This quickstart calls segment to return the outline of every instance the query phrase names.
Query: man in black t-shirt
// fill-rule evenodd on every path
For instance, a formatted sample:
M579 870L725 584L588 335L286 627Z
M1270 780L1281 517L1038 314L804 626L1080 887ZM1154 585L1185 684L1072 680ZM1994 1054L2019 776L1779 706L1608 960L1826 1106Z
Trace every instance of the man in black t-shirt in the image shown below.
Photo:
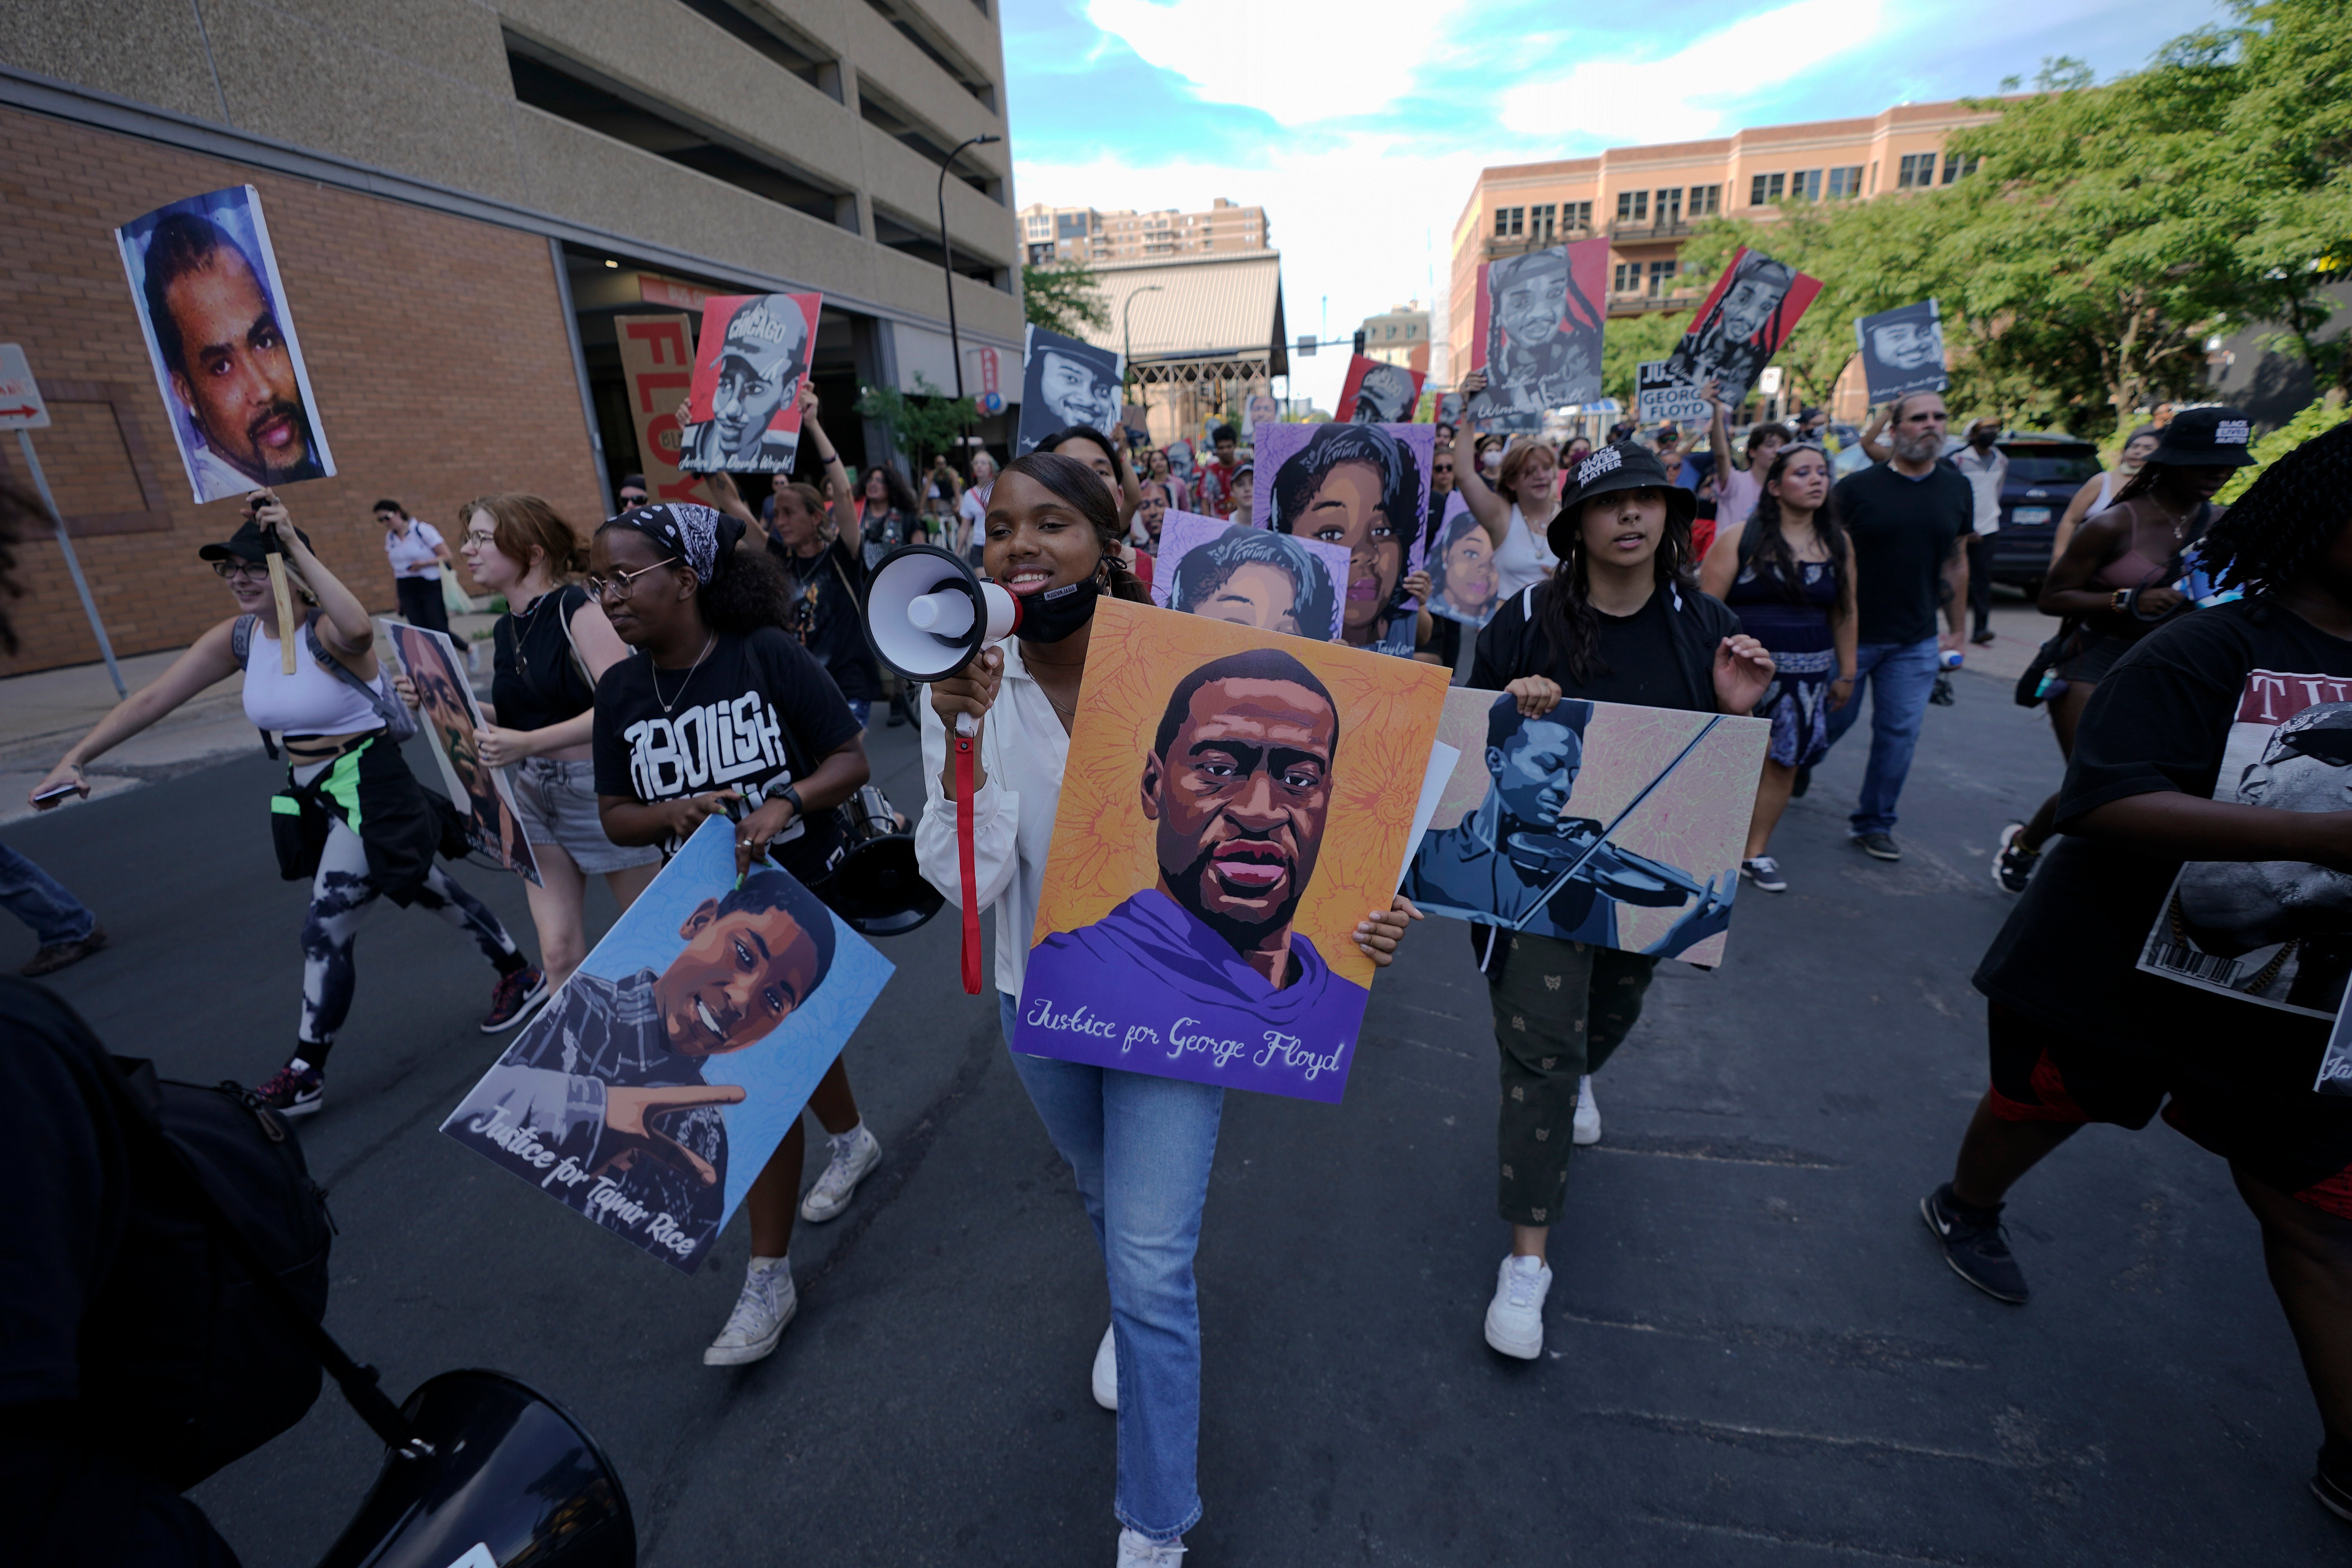
M1854 841L1872 857L1891 861L1902 858L1891 829L1944 650L1961 647L1968 581L1966 542L1973 529L1974 500L1971 486L1956 469L1938 462L1948 416L1941 395L1922 392L1899 400L1894 411L1891 459L1841 479L1831 499L1853 542L1859 636L1854 698L1830 715L1829 740L1833 745L1858 720L1865 686L1871 697L1871 752L1849 830ZM1940 607L1949 628L1939 637L1936 617Z

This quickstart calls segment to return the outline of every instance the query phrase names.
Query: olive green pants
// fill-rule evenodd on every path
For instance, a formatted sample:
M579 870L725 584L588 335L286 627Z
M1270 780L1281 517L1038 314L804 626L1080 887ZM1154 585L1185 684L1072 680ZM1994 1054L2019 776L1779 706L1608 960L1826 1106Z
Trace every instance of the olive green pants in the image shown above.
M1598 1072L1636 1025L1658 958L1538 935L1497 933L1486 964L1500 1061L1501 1100L1498 1125L1498 1206L1501 1219L1517 1225L1549 1226L1557 1222L1564 1201L1572 1121L1580 1076ZM1475 947L1485 955L1491 928L1473 927Z

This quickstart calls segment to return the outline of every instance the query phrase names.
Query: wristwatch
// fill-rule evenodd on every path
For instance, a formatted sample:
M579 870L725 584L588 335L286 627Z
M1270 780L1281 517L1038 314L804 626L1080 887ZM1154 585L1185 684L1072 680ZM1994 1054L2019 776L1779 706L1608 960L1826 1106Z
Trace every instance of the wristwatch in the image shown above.
M793 808L796 819L806 817L806 808L795 785L787 784L779 794L781 797L789 802Z
M2127 589L2117 589L2113 592L2111 598L2111 609L2117 613L2127 613L2131 607L2132 591Z

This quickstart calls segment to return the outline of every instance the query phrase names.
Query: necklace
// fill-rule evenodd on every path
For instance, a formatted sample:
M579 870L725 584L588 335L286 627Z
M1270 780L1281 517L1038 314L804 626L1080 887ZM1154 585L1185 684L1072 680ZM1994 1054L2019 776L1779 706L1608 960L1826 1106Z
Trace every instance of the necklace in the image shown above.
M530 669L527 648L529 637L534 633L537 616L551 598L561 598L558 589L551 586L532 599L528 609L518 616L509 612L509 620L520 622L520 629L513 634L514 648L518 674L527 677Z
M690 667L676 698L666 701L662 699L659 680L660 669L649 664L648 668L657 702L665 718L669 716L677 701L682 700L695 672L715 645L715 632L709 635L701 651Z

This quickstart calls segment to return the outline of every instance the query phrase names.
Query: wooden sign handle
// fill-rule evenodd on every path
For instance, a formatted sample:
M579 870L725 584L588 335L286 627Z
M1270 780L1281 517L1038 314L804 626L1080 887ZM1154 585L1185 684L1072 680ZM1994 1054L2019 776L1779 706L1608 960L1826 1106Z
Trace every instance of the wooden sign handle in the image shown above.
M290 677L296 673L296 639L299 628L293 606L292 596L282 554L274 550L268 552L266 559L270 579L279 636L282 673Z

